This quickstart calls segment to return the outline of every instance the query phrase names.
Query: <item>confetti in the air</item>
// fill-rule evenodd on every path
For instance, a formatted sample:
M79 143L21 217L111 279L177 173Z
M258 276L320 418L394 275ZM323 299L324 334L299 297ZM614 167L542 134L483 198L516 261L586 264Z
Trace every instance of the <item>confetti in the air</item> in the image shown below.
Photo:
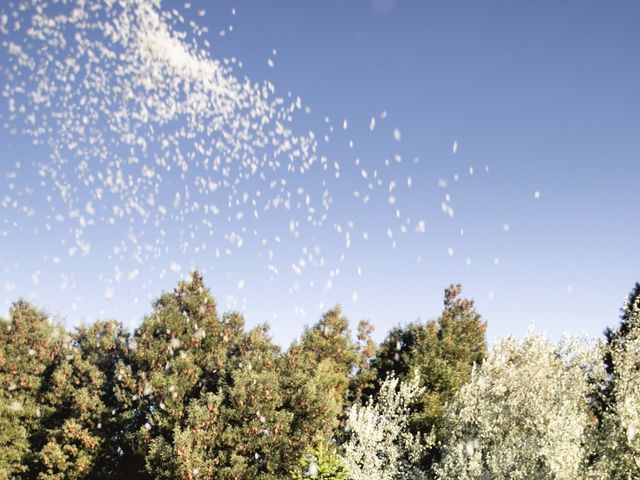
M409 237L424 239L428 214L415 199L425 183L435 189L435 176L424 182L415 153L409 152L398 126L390 131L379 127L388 118L398 120L392 111L362 118L316 117L302 98L291 92L283 93L273 82L245 76L241 59L217 56L213 43L233 37L236 9L226 10L226 20L187 2L182 11L164 9L160 0L89 2L82 0L10 0L3 8L0 38L9 62L3 65L1 93L8 106L4 124L11 133L21 133L50 154L29 162L14 162L1 180L12 187L2 194L0 208L17 210L32 220L34 233L62 231L59 248L45 257L47 264L65 268L76 259L98 254L109 260L110 272L100 272L102 297L109 302L126 290L121 283L138 283L145 292L134 300L150 295L151 277L184 277L197 265L193 257L224 263L235 256L254 259L271 278L287 277L292 296L307 286L329 292L340 280L340 267L363 277L362 268L348 258L358 245L378 235L393 250ZM241 306L237 291L249 291L257 282L226 273L227 305ZM394 150L379 156L359 154L364 141L355 134L368 126L367 138L380 138ZM438 179L439 197L434 203L453 223L454 210L449 181ZM26 279L34 287L40 286L49 273L30 267ZM59 289L74 290L77 281L71 271L59 274ZM274 48L259 66L272 75L278 51ZM46 207L36 208L23 201L37 192L47 198ZM38 181L28 185L17 182L28 168ZM331 253L318 238L341 245L340 251ZM372 217L381 225L374 232L366 222ZM13 226L2 224L1 236L9 236ZM458 180L460 176L438 171L444 178ZM321 280L307 278L310 271L320 272ZM15 291L15 283L6 281L5 291ZM306 316L304 308L296 306L296 316ZM359 300L357 290L351 293L352 302ZM458 149L457 139L451 148L454 155ZM207 32L216 21L220 28Z

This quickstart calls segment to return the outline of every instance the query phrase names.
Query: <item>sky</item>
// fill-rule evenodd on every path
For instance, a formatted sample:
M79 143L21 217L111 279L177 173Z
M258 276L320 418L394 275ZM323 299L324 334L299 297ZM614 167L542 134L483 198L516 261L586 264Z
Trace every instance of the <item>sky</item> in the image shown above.
M555 339L567 332L598 336L616 322L626 294L639 279L637 186L640 170L640 64L640 6L637 2L555 1L308 0L152 2L135 0L133 10L103 8L94 27L83 26L69 14L75 1L45 7L53 26L34 17L36 1L25 0L23 9L3 7L1 22L0 87L0 315L6 316L11 302L26 297L69 326L101 318L117 318L133 329L152 310L151 301L198 267L222 310L242 310L249 326L269 322L274 340L284 346L337 303L353 324L364 318L374 323L378 341L395 325L434 318L441 312L444 287L458 281L488 323L488 340L525 333L531 326ZM266 109L272 113L260 128L253 125ZM307 141L312 150L286 157ZM261 135L278 143L255 146ZM221 169L211 168L216 157L222 158ZM74 45L82 28L82 49Z

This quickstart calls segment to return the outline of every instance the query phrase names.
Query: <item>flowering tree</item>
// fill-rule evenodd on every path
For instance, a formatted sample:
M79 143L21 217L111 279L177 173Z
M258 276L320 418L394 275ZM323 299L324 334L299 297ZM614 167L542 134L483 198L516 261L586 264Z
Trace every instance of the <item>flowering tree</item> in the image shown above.
M426 477L418 465L426 444L420 435L414 435L409 430L409 417L412 404L425 392L419 385L419 379L416 375L411 381L403 382L391 375L382 383L377 399L370 398L365 405L354 405L349 410L346 426L350 435L344 447L344 462L349 472L349 479L354 480L380 480L403 479L419 480Z
M507 338L494 347L481 367L474 370L470 381L463 386L447 409L445 416L445 427L449 434L445 441L442 460L435 468L438 479L462 478L467 479L541 479L573 480L586 477L588 453L587 434L593 424L588 401L594 378L600 375L599 350L583 342L569 340L555 347L542 337L530 335L521 340Z

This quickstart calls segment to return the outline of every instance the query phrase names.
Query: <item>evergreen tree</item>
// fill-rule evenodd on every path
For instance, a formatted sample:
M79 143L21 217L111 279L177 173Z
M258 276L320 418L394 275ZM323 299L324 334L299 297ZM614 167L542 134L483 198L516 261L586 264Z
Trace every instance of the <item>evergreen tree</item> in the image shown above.
M126 446L123 438L124 426L123 422L126 418L114 393L116 386L116 368L125 358L128 346L128 334L120 323L115 321L99 321L88 326L80 326L73 336L74 351L72 356L67 356L67 362L72 362L72 366L62 365L62 371L68 370L70 374L69 379L78 377L87 381L75 382L69 395L75 397L69 399L65 405L58 397L59 409L66 408L71 418L90 430L97 440L92 459L91 468L85 478L104 480L123 477L127 471L125 464L127 460L124 454ZM84 398L89 399L94 411L89 411L79 403L88 403Z
M442 421L445 405L469 378L473 365L481 363L487 349L485 336L486 324L475 309L474 301L461 298L461 285L452 285L445 289L444 310L438 319L422 323L411 323L405 327L394 328L380 346L373 366L377 371L377 387L368 392L374 394L388 375L392 374L407 382L417 370L424 391L413 412L411 419L411 427L414 432L433 433L437 441L434 447L428 450L423 460L425 469L439 458L437 443L444 439L446 432L443 428Z
M367 320L362 320L358 323L357 346L358 358L357 356L355 371L353 371L350 379L349 394L349 406L362 400L365 393L376 380L376 371L373 367L373 362L376 353L377 347L372 337L374 330L374 326Z
M596 412L600 425L595 442L594 461L596 470L602 479L627 480L633 478L640 478L640 284L637 282L622 310L620 326L616 329L608 329L605 333L607 342L604 359L607 376L603 382Z
M635 323L635 314L634 305L640 305L640 283L637 282L627 298L621 311L619 328L613 328L609 327L604 331L607 344L610 348L605 349L604 359L606 370L610 378L615 377L615 364L613 358L613 351L615 346L624 347L628 339L633 336L634 330L638 327ZM612 393L613 382L609 382L605 387L605 402L609 401Z
M144 458L146 471L155 478L275 479L288 474L298 457L287 462L291 414L285 409L281 386L282 375L279 349L270 340L266 327L259 327L245 333L243 317L233 312L218 318L215 304L198 273L194 273L189 281L181 282L172 294L163 294L155 304L153 314L146 317L134 336L127 364L122 364L118 372L118 396L131 414L128 436L131 448Z
M308 445L312 445L315 439L320 438L329 439L338 434L348 397L348 390L352 371L358 366L358 349L351 337L348 327L348 321L342 314L338 306L323 315L319 321L311 328L306 327L299 340L294 342L288 350L285 360L285 389L287 397L287 409L293 413L290 440L290 447L298 459Z
M105 442L101 434L101 420L106 417L102 390L105 380L104 375L91 361L83 357L81 350L73 343L65 344L61 354L54 360L52 374L43 379L41 402L43 413L41 434L44 438L44 444L36 453L38 464L35 469L38 478L43 480L84 479L92 469L95 460L104 446Z
M42 393L43 385L51 374L55 360L60 354L66 339L62 328L51 323L45 314L24 301L18 301L11 306L9 322L0 319L0 478L34 478L41 464L40 451L47 441L43 426L44 419L55 414L55 410L43 403Z

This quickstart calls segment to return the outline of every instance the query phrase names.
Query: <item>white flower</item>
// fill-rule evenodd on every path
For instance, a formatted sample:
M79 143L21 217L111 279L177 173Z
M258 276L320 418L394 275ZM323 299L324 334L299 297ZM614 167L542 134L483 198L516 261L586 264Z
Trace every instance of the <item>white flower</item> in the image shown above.
M413 435L408 428L410 405L425 391L419 385L418 377L409 382L402 382L391 376L382 385L376 402L370 399L365 405L355 405L349 410L346 427L350 433L350 437L344 448L344 461L352 480L389 480L400 478L415 480L425 478L415 462L419 459L424 447L419 436Z
M584 434L591 422L588 404L585 400L591 391L591 375L601 367L599 352L589 344L570 339L555 346L542 337L530 334L522 340L507 338L496 345L479 368L473 370L470 381L461 388L447 408L444 420L448 436L443 445L443 458L436 468L436 477L442 480L455 478L504 480L538 478L553 478L557 480L571 480L587 477L584 467L589 454Z

